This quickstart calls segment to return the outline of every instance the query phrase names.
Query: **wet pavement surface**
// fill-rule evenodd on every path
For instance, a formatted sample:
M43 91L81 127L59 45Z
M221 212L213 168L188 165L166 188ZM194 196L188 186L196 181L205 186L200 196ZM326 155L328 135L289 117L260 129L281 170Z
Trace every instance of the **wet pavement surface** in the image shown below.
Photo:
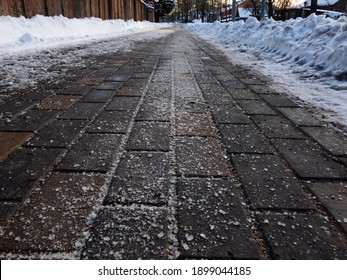
M347 137L310 113L308 109L269 87L269 79L247 68L232 64L224 54L204 41L179 28L174 29L161 39L140 41L133 48L97 57L97 61L82 69L73 69L66 79L54 85L44 85L29 92L14 94L0 105L2 116L0 122L0 221L1 227L0 258L100 259L347 259Z

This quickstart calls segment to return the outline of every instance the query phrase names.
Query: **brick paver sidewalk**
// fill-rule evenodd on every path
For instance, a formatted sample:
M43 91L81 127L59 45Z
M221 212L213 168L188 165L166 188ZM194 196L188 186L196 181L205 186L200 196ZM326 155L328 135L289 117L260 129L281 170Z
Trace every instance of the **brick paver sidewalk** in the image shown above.
M265 78L247 69L230 63L225 55L186 31L174 27L172 33L159 40L141 42L131 51L118 52L98 57L98 62L87 69L76 69L64 82L57 85L14 96L1 106L3 117L0 123L0 218L2 229L0 251L3 258L152 259L200 258L219 259L346 259L347 202L347 137L333 130L290 99L271 90Z

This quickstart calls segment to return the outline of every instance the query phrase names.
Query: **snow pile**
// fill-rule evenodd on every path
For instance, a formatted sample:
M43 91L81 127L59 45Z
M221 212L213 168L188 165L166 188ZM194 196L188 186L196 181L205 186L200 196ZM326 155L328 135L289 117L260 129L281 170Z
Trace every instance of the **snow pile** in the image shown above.
M48 47L60 46L65 44L69 44L90 41L96 39L101 39L157 28L159 26L150 22L136 22L132 20L127 21L121 20L102 20L98 18L69 19L62 16L47 17L38 15L29 19L21 17L0 16L0 53L11 53L31 49L42 49Z
M275 21L271 19L265 19L260 22L256 19L251 17L246 20L246 22L240 21L233 23L223 23L217 22L210 24L196 22L189 24L187 28L200 34L210 35L209 37L225 43L231 43L238 47L244 47L268 54L275 62L288 63L292 64L302 71L310 73L318 77L332 76L339 80L347 80L347 18L345 17L335 20L321 16L312 15L307 18L292 19L287 21Z

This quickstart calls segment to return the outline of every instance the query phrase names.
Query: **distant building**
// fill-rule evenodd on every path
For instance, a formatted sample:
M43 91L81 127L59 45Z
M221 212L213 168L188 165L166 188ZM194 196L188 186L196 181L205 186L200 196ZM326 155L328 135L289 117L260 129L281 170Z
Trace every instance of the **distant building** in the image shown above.
M252 16L252 8L248 7L245 2L246 1L237 1L236 6L235 20L245 20L249 17ZM228 5L228 6L222 9L220 15L222 23L223 22L231 21L232 19L232 5Z

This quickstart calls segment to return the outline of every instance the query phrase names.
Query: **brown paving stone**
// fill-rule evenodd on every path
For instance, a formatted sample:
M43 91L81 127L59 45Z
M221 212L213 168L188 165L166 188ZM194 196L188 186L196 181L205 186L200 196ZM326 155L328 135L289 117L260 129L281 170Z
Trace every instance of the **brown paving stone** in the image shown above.
M300 177L310 179L316 178L317 179L347 179L347 173L346 169L340 164L334 161L328 157L320 147L316 146L310 141L301 140L297 139L273 139L272 142L276 148L283 156L287 160L290 165Z
M274 155L248 155L242 154L240 155L232 155L232 160L239 175L243 186L250 201L253 208L260 209L314 209L314 205L310 202L308 198L304 193L302 188L289 168L284 165L279 157Z
M125 260L148 259L167 259L173 254L171 245L173 241L170 237L172 233L169 228L169 220L167 210L163 209L135 207L129 208L115 207L117 208L105 208L100 211L94 222L89 240L87 240L85 248L82 254L82 259L121 259Z
M210 116L206 114L181 113L176 115L177 120L176 121L176 135L181 136L205 136L207 137L212 136L216 136L214 125L212 120Z
M169 163L168 153L156 152L126 152L120 162L115 175L112 181L105 200L105 204L118 203L128 203L156 204L158 205L167 204L169 197L169 179L168 175Z
M326 127L303 127L302 130L312 137L315 140L327 150L332 154L338 156L347 156L347 136L332 129L330 129Z
M228 153L273 153L273 150L270 144L265 137L261 136L252 125L242 125L224 124L220 124L219 129L222 135L222 140L227 149Z
M130 134L128 142L126 146L126 150L159 151L169 151L170 145L170 124L165 122L159 123L161 122L135 122L134 126Z
M238 194L238 190L228 180L188 179L177 181L177 193L179 204L177 212L178 220L178 232L179 250L181 253L181 258L243 259L259 259L259 251L252 235L252 231Z
M347 203L346 205L347 197L347 182L315 182L309 184L309 187L321 202L329 211L333 215L340 225L344 228L345 232L347 232Z
M218 140L210 137L206 138L198 137L177 137L176 144L176 154L177 162L176 171L178 175L187 176L229 176L228 162L224 156L220 144Z
M52 95L41 101L38 107L39 109L54 110L63 110L67 109L73 105L71 104L73 104L81 98L80 96L66 95Z
M124 134L126 133L133 115L133 113L128 111L105 111L100 114L100 115L87 129L88 134L89 133L120 133Z
M104 177L99 175L75 174L54 173L39 189L35 189L31 195L29 201L21 208L4 228L5 232L0 241L0 251L7 251L16 252L22 254L27 254L31 251L52 252L73 252L75 249L76 241L80 238L83 231L87 229L87 219L98 199L104 183Z
M58 170L81 171L86 171L107 172L111 166L114 155L119 148L122 136L113 134L84 134L66 155L59 164L56 169Z
M33 135L32 133L20 132L0 132L0 162L5 158L13 151L14 151L16 147L20 146L26 141Z
M289 259L308 260L321 259L325 260L332 259L347 259L347 248L343 239L344 237L340 235L336 229L332 227L328 220L323 217L310 214L295 214L291 215L279 214L260 214L258 217L265 236L266 241L269 245L272 252L272 258L277 259Z

